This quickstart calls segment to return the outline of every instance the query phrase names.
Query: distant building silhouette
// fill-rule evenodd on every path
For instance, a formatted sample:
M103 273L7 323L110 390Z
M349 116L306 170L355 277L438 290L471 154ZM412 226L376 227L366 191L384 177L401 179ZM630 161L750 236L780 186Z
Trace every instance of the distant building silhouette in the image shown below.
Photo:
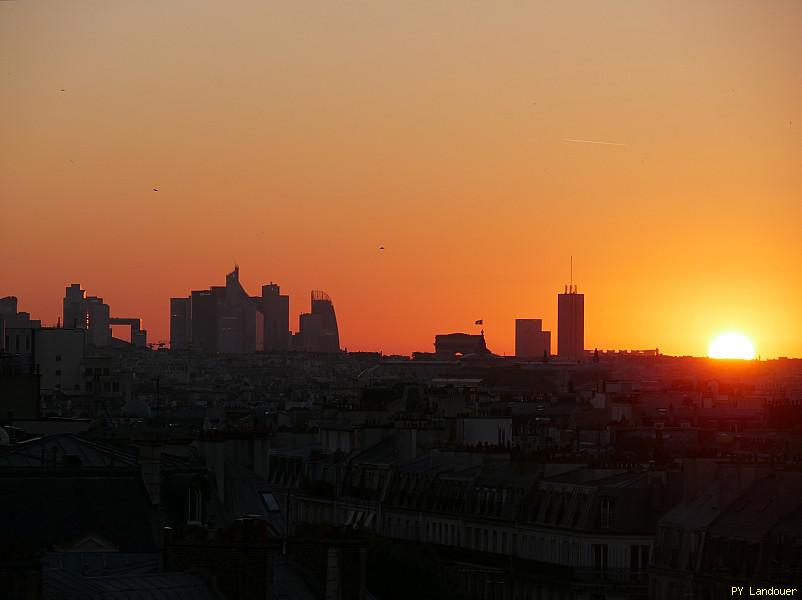
M435 336L435 354L445 357L452 357L458 354L462 355L475 354L491 354L486 345L485 339L483 333L476 335L461 333L453 333L451 334L439 334Z
M225 353L247 353L262 349L262 336L263 332L262 313L257 311L257 298L251 298L246 292L239 282L239 269L236 265L234 270L226 276L226 284L223 295L218 304L217 337L218 351Z
M575 285L565 286L565 292L558 295L558 356L563 359L570 360L580 360L584 353L584 294L579 294Z
M217 340L217 301L223 296L225 287L216 286L206 290L192 291L190 299L191 307L191 343L194 350L213 353L218 351ZM173 337L171 332L171 341Z
M265 351L288 351L290 342L289 319L289 296L280 294L280 286L271 282L270 284L262 286L262 311L264 318L264 324L263 343Z
M542 359L543 355L551 353L551 332L542 330L542 319L515 319L515 356L521 358L533 358Z
M249 296L239 281L239 267L235 265L234 270L227 274L225 286L213 286L205 290L194 290L189 297L170 298L170 345L172 349L193 349L201 352L238 354L266 350L287 351L289 344L289 296L279 294L279 286L272 283L262 287L262 296Z
M130 343L136 346L145 347L147 342L146 331L141 328L141 319L137 318L111 317L109 320L110 325L122 325L130 327Z
M41 328L41 321L30 318L30 313L24 312L18 312L18 299L14 296L0 298L0 352L16 355L31 355L33 347L33 330Z
M170 298L170 347L173 349L187 349L192 339L192 324L191 297L185 298Z
M137 318L123 317L111 318L109 305L103 302L103 298L95 296L88 296L78 283L74 283L66 288L63 303L63 329L82 329L87 331L87 342L99 347L108 346L112 339L111 325L125 325L130 327L130 340L131 344L142 347L147 345L147 333L141 326L141 320Z
M84 329L88 332L87 341L96 346L107 346L111 340L110 317L110 309L108 304L104 303L102 297L88 296L77 282L66 288L63 304L63 328L68 329Z
M339 335L335 311L330 297L323 291L311 291L311 312L301 314L299 318L299 331L293 338L293 350L301 350L317 352L339 352Z

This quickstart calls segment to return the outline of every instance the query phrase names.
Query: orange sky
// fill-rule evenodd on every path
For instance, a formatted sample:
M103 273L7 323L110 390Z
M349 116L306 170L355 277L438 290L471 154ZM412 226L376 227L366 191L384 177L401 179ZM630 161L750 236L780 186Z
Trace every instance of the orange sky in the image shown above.
M568 280L568 257L573 253L575 281L586 295L586 347L659 348L667 354L705 354L711 337L727 329L748 334L761 356L802 355L802 3L792 0L737 2L229 2L151 0L125 3L103 2L0 2L0 295L18 295L21 307L49 324L57 321L65 285L76 281L111 304L112 315L143 317L152 342L168 338L168 297L220 283L235 260L252 295L271 279L290 292L293 330L313 288L325 289L336 303L343 345L352 350L430 351L435 332L474 331L473 321L482 317L491 350L512 353L514 317L538 317L556 331L556 294ZM625 146L576 143L565 139L608 141Z

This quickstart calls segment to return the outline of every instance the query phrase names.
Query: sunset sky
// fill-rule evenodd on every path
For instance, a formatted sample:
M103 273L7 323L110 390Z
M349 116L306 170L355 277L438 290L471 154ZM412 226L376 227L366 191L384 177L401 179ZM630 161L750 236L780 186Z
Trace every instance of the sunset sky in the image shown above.
M802 356L802 7L798 0L739 2L440 2L244 2L147 0L103 2L0 2L0 296L16 295L22 309L52 325L60 315L64 287L75 281L110 304L113 316L142 316L150 341L169 340L168 298L220 284L237 261L246 290L258 295L261 284L275 280L291 298L291 328L297 330L297 313L308 310L311 288L330 293L339 317L342 345L350 350L431 351L434 333L478 330L473 321L482 318L489 348L512 354L515 317L542 318L556 345L557 294L569 280L569 255L574 257L574 281L586 295L586 348L660 348L663 353L704 355L714 335L733 330L749 336L761 357Z

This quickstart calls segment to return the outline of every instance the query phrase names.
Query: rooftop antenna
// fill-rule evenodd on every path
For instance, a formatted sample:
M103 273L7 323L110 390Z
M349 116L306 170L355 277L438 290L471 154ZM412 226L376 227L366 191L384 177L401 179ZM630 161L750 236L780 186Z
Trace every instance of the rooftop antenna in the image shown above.
M572 270L572 255L570 255L570 267L569 286L569 290L573 290Z

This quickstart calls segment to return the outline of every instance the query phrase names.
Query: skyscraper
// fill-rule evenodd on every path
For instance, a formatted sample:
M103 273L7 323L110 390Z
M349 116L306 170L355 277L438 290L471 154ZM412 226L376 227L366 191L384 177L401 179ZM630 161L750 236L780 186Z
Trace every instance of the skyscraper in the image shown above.
M239 280L239 268L235 265L234 270L227 274L225 286L213 286L206 290L194 290L189 297L170 299L171 348L178 349L190 347L195 351L210 353L249 353L264 350L287 351L289 344L289 296L279 294L279 286L273 283L262 287L262 296L249 296Z
M97 346L107 346L111 341L110 316L109 305L103 302L102 298L94 296L88 296L78 283L66 287L63 303L63 329L84 329L88 331L87 341Z
M311 312L302 314L299 318L299 331L293 339L293 349L317 352L340 352L337 320L332 301L326 293L321 291L311 291Z
M565 292L558 295L558 357L567 360L581 360L584 352L584 294L579 294L575 285L565 286Z
M280 288L278 284L271 283L262 287L262 311L264 318L264 324L263 345L264 351L287 351L289 347L290 336L289 325L289 295L280 295Z
M515 356L521 358L534 358L541 359L546 354L551 354L551 332L542 330L542 319L515 319Z
M192 290L190 299L191 307L191 346L194 351L211 353L218 352L217 339L217 299L214 288L206 290ZM218 286L217 290L225 289Z
M217 305L217 351L225 353L249 353L261 349L262 332L263 326L260 311L257 315L257 303L247 293L239 282L239 267L235 265L234 270L226 275L226 284L223 295Z
M181 298L170 298L170 349L187 349L191 341L192 328L191 311L191 298Z

